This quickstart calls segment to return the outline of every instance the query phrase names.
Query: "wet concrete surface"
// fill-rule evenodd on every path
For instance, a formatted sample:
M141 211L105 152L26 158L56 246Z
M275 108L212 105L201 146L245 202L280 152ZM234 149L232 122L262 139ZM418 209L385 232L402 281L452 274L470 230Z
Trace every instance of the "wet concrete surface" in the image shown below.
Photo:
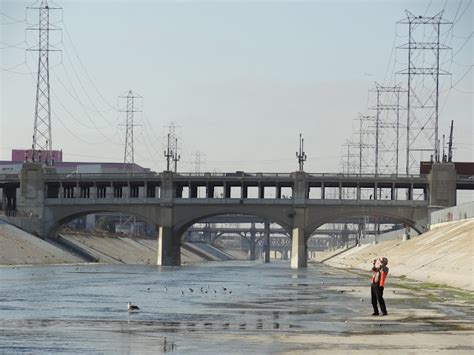
M362 275L317 264L310 265L306 270L291 270L287 262L262 263L258 262L229 261L174 268L148 266L106 265L73 265L0 268L0 353L167 353L282 353L339 350L343 352L347 349L366 351L371 349L372 336L387 334L403 340L394 340L399 349L405 349L403 338L409 342L411 334L438 335L450 336L450 334L472 336L474 311L468 295L453 294L442 288L428 292L418 289L419 284L404 280L389 279L385 293L389 317L373 317L370 302L370 273ZM457 350L474 351L472 343L455 340L450 343L442 343L435 349L448 351L456 344ZM131 301L141 307L138 312L127 312L127 301Z

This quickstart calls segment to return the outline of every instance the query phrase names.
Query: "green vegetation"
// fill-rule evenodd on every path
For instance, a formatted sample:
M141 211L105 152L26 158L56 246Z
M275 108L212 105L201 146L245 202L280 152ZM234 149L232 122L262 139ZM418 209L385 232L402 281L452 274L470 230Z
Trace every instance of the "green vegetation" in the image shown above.
M107 219L105 217L101 217L98 221L97 223L97 227L95 228L102 230L107 230L108 224Z
M394 281L396 282L391 282L392 286L400 288L414 291L424 293L428 293L428 298L432 301L442 301L448 299L452 300L453 299L458 301L467 302L470 304L474 304L474 292L469 291L445 285L426 282L403 282L403 283Z
M474 306L474 292L446 285L427 282L421 282L408 279L405 274L398 277L394 277L392 276L389 282L389 287L399 288L422 293L424 297L433 302L455 301L464 302ZM357 269L344 269L345 271L363 277L367 278L368 273Z

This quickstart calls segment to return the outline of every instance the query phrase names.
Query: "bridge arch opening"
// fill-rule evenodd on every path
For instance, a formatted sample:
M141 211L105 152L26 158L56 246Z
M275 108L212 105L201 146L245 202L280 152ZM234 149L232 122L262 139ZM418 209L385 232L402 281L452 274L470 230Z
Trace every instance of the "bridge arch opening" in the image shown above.
M272 258L288 259L291 247L291 240L289 236L288 226L285 227L266 215L259 214L227 213L215 213L202 215L194 218L178 226L175 230L176 236L180 238L181 242L193 242L205 241L216 247L220 248L224 251L229 251L237 259L246 259L253 260L261 258L265 260L264 253L268 253L268 260L272 251ZM271 239L273 235L279 235L280 240L282 234L286 235L289 242L283 243L275 243L275 239ZM270 251L266 246L267 241L265 240L266 228L268 228L268 240ZM264 226L267 222L268 227Z
M157 254L157 225L142 215L126 213L105 209L95 209L65 213L56 220L51 226L48 234L52 241L61 247L89 262L117 263L134 264L156 264Z
M381 241L385 239L403 238L403 235L407 232L421 234L426 226L421 223L410 219L385 213L380 213L360 214L348 213L335 216L327 217L311 224L309 229L310 231L307 243L309 254L309 259L315 257L315 252L319 251L335 249L343 247L347 247L358 244L371 243L375 241ZM312 252L310 246L314 249Z

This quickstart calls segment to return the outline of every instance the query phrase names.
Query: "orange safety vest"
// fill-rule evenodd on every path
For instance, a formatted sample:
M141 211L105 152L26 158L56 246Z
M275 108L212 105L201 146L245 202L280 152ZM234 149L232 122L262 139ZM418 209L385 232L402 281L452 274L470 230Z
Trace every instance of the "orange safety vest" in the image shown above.
M388 273L388 268L386 267L379 267L381 268L376 268L374 269L374 273L371 280L372 284L374 284L378 283L379 286L384 287L385 281L387 277Z

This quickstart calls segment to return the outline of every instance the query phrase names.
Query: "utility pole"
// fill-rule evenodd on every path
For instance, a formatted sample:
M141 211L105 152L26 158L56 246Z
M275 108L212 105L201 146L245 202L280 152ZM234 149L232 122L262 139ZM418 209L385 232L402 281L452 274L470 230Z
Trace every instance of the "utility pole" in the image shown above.
M164 152L164 156L166 157L167 165L166 171L170 171L170 160L173 156L173 150L171 149L170 142L170 133L168 133L167 138L167 148Z
M397 48L408 50L408 67L397 74L407 75L407 103L406 148L406 174L412 173L417 167L417 160L414 153L431 153L432 160L440 162L440 145L438 129L439 117L439 75L451 75L447 71L440 68L440 50L450 50L450 47L440 43L440 26L453 23L442 19L444 10L433 16L417 16L406 10L406 18L397 23L408 25L408 43ZM428 80L432 80L431 85Z
M172 120L168 125L169 126L164 126L164 129L167 129L167 137L168 143L166 148L168 153L172 155L170 157L174 164L174 172L177 172L178 164L180 157L178 147L178 142L179 136L177 131L180 127L175 124ZM167 153L165 151L165 158ZM171 168L169 167L166 169L168 170Z
M50 10L59 10L62 8L49 6L47 0L42 0L39 7L28 7L27 9L39 10L39 23L27 29L28 30L38 31L38 43L37 47L27 49L30 51L38 51L38 56L37 79L34 122L32 149L32 161L44 161L47 165L51 165L55 162L52 156L52 137L51 114L50 92L49 59L49 52L58 51L60 50L50 48L50 31L61 30L50 23Z
M175 148L173 156L174 166L174 172L177 173L177 164L181 157L178 153L178 138L175 138L175 143L174 148Z
M452 119L451 124L450 133L448 147L448 162L452 162L453 152L452 153L453 137L453 123L454 121Z
M296 157L298 158L299 170L299 171L303 171L304 163L306 161L307 157L304 151L304 138L303 140L302 135L300 132L299 137L299 152L296 152Z
M131 168L132 175L134 172L134 125L134 112L141 112L141 110L136 110L135 99L141 98L141 96L136 95L129 89L127 96L119 96L119 99L126 99L126 107L124 110L120 110L121 112L125 112L126 118L126 124L125 122L126 130L125 138L124 161L124 170L127 170L127 166L128 164Z

